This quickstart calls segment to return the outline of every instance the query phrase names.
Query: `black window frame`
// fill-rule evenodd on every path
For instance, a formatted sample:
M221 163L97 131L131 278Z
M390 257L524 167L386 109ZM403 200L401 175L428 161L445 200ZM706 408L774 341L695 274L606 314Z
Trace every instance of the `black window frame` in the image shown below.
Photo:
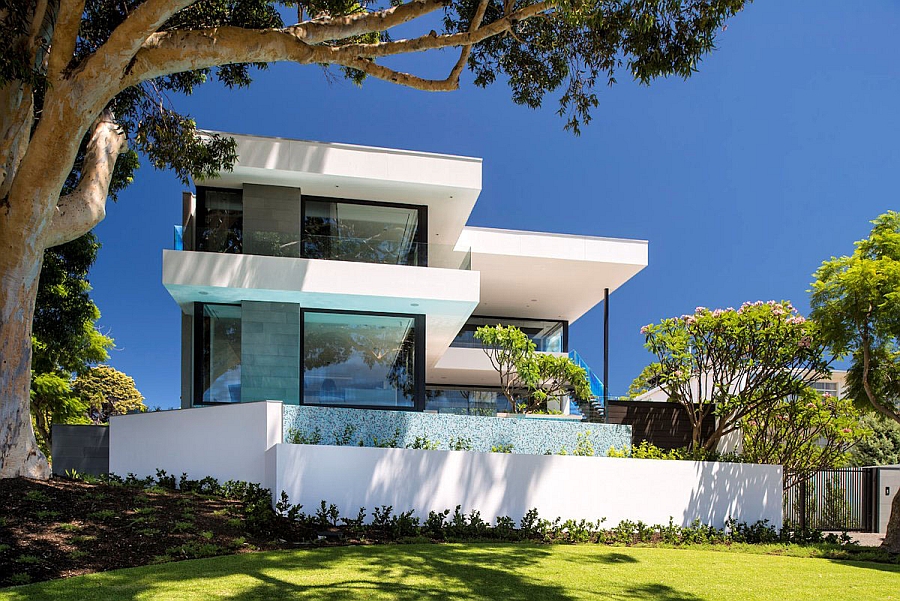
M569 322L558 318L552 319L542 318L520 317L485 315L471 315L467 320L463 327L468 324L469 320L475 318L489 320L495 320L501 325L508 321L531 321L554 322L561 323L563 327L562 352L567 354L569 351ZM470 348L468 347L453 347L453 341L451 341L450 347L455 348ZM454 341L459 334L458 332L454 337Z
M192 366L193 370L192 387L192 407L196 407L240 404L243 402L225 402L203 401L203 370L204 348L207 342L203 326L204 312L204 307L208 305L233 306L242 308L242 303L193 302L193 322L192 326L193 338L192 345L193 355Z
M426 318L425 314L380 312L351 310L323 309L308 307L300 307L300 364L299 405L339 408L364 409L392 411L407 411L420 412L424 411L426 386L425 379L425 324ZM402 317L414 319L414 375L415 381L413 407L394 407L381 405L314 403L306 402L304 395L305 367L305 313L322 313L348 315L357 315L383 317Z
M243 189L212 186L196 186L196 212L194 221L193 244L193 250L201 252L211 252L223 254L244 254L243 245L244 226L243 219ZM240 196L241 200L242 213L241 218L241 253L229 253L201 248L205 242L199 233L204 223L205 224L208 212L206 198L207 193L210 191L236 193Z
M388 202L313 195L303 195L301 190L300 239L300 258L308 258L303 254L306 225L306 205L307 201L351 204L390 208L413 209L418 211L418 220L416 238L416 244L418 244L416 266L428 267L428 206L404 203L394 203Z

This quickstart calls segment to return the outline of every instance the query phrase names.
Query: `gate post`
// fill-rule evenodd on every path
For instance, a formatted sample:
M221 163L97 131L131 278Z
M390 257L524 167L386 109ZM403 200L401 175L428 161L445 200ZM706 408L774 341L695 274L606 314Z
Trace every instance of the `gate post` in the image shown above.
M806 485L807 481L804 477L799 483L800 519L800 531L805 533L807 524L807 487Z

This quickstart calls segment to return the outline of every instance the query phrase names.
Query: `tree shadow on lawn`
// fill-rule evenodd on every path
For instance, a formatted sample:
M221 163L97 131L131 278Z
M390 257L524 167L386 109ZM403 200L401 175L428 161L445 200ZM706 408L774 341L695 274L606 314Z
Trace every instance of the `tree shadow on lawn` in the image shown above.
M16 589L0 590L0 598L15 601L26 599L86 599L147 600L158 595L163 598L213 597L239 600L264 599L314 599L328 601L371 598L376 593L387 599L406 599L484 601L572 600L572 583L538 580L521 572L522 568L534 567L552 553L552 547L475 545L421 545L364 546L248 554L117 571ZM661 584L645 584L598 594L597 598L621 601L656 599L663 601L699 601L697 597Z

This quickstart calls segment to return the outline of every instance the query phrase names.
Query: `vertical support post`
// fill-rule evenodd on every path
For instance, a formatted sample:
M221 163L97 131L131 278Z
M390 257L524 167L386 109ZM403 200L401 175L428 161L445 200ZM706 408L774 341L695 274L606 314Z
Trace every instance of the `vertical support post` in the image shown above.
M805 532L807 528L807 513L808 509L807 490L807 481L804 477L799 484L799 492L801 508L800 515L800 531Z
M604 422L608 422L609 379L609 288L604 288L604 314L603 337L603 392Z

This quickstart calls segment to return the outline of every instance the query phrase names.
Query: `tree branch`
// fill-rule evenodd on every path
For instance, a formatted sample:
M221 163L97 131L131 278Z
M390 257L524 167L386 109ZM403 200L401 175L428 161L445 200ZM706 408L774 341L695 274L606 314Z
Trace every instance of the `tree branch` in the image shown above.
M77 37L84 8L85 0L59 0L59 11L51 42L50 55L48 61L48 77L51 82L57 80L72 59L76 45Z
M126 136L116 123L110 110L106 110L93 124L85 155L80 181L75 190L70 194L60 197L48 231L46 247L52 247L75 239L91 230L105 217L105 206L108 194L108 190L117 158L127 147Z
M439 9L447 4L447 0L412 0L401 5L381 10L319 20L308 21L286 28L285 31L294 35L309 45L327 41L344 39L377 31L384 31Z

